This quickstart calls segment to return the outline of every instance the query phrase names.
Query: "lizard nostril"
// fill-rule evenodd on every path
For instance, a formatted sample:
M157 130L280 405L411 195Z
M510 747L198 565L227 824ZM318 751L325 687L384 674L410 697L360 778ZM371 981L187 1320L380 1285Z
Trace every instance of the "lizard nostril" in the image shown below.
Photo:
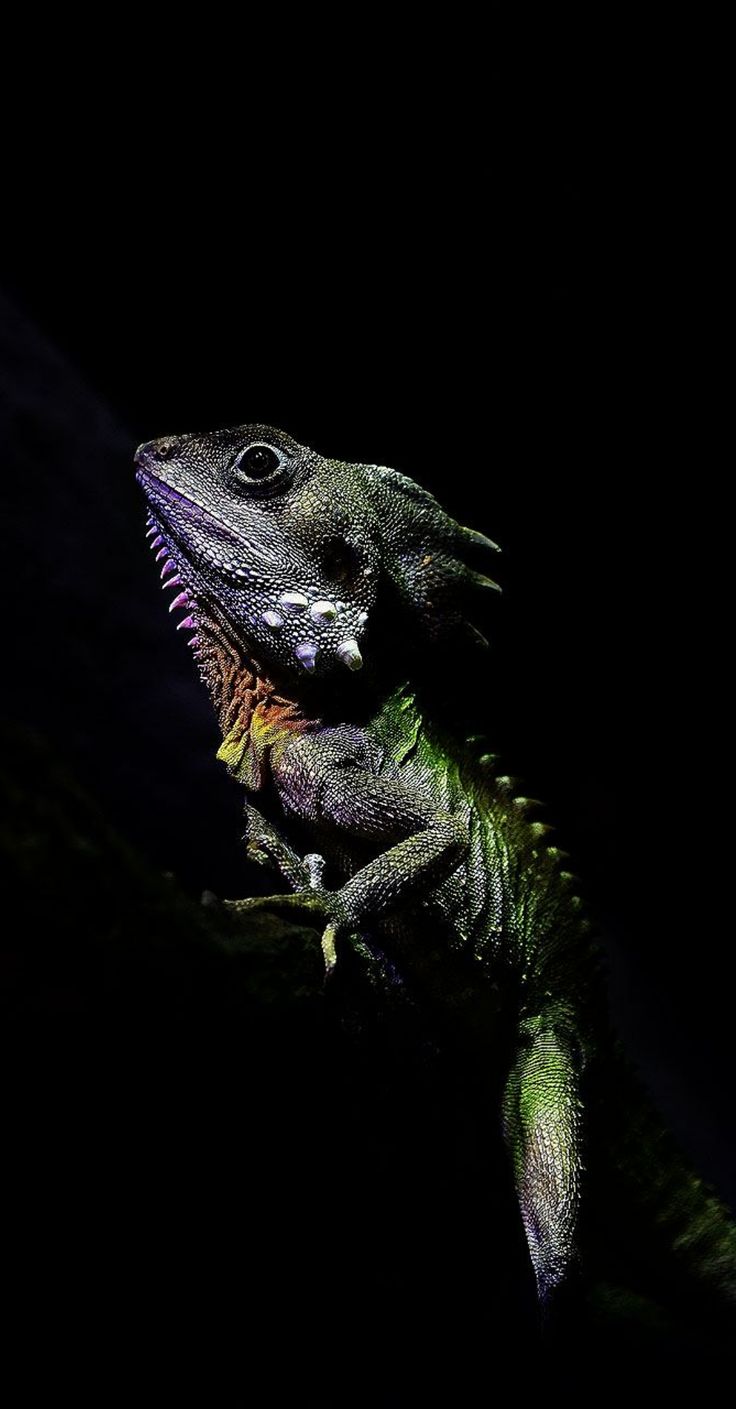
M322 563L327 574L333 581L345 583L351 581L357 574L359 566L359 556L355 547L339 536L335 536L327 541L322 548Z

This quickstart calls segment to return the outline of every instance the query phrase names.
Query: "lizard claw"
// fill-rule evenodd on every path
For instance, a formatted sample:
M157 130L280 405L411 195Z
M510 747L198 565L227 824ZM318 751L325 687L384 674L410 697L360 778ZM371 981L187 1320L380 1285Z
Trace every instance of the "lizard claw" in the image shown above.
M332 924L328 924L323 933L321 941L321 946L325 964L325 972L326 980L330 978L334 972L337 964L336 939L336 927Z
M306 872L309 888L319 891L324 891L323 878L325 863L325 859L320 853L310 853L304 856L302 864Z
M249 860L255 863L266 866L272 866L275 864L271 853L266 846L256 839L246 839L246 854Z
M302 864L308 880L308 889L323 898L328 923L321 937L321 947L325 965L325 975L328 980L334 973L337 966L337 953L336 942L341 931L345 929L345 920L338 898L340 892L330 892L325 889L323 878L325 863L324 857L318 853L308 853L303 858Z

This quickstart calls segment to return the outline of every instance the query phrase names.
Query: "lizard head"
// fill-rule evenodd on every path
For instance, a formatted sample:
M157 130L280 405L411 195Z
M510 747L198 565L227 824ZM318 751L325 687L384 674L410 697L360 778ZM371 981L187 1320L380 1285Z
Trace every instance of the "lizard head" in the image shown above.
M495 584L465 564L465 555L495 549L491 541L455 523L427 491L392 469L327 460L280 431L256 424L208 434L161 438L141 446L136 455L137 476L149 504L148 534L161 566L162 584L173 591L172 607L184 612L178 627L192 632L194 648L215 618L251 656L282 677L309 673L319 676L360 669L379 594L385 586L392 588L411 625L408 637L439 639L449 630L470 632L464 608L468 595Z

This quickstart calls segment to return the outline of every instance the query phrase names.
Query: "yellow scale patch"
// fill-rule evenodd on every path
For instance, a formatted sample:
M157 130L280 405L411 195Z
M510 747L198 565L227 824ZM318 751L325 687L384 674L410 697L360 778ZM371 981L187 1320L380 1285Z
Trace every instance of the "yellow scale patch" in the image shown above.
M217 756L234 776L253 792L259 789L265 784L268 761L273 750L280 750L293 734L303 732L309 727L307 721L301 716L295 703L269 692L263 693L263 682L259 681L255 690L248 693L241 710L217 752Z

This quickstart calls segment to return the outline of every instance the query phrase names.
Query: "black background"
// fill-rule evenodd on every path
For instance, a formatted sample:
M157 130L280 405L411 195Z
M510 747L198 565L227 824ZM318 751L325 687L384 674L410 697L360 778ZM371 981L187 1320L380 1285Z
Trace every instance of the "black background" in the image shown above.
M726 1117L734 1074L730 1022L733 963L723 919L708 789L724 758L710 715L713 669L704 634L712 603L703 573L710 550L710 470L688 436L700 372L701 304L688 215L702 194L682 106L659 90L632 115L629 75L565 72L543 85L514 66L448 93L440 69L423 67L410 103L392 68L389 98L380 81L300 82L291 116L273 113L273 72L251 93L252 66L190 107L152 101L150 70L119 96L120 111L94 141L97 79L71 123L14 152L18 181L5 257L6 488L11 506L4 631L19 653L8 688L9 712L45 732L122 834L195 895L205 886L232 895L252 882L239 853L239 798L213 757L217 736L184 646L171 630L142 541L144 510L130 468L136 443L157 435L256 420L277 425L335 458L392 464L431 488L456 517L492 535L505 550L497 571L505 593L486 621L493 648L484 677L460 678L451 659L437 660L437 690L484 691L489 739L532 795L543 797L581 876L609 948L616 1019L670 1123L701 1172L731 1199L736 1189ZM127 123L143 92L149 116L133 141Z

